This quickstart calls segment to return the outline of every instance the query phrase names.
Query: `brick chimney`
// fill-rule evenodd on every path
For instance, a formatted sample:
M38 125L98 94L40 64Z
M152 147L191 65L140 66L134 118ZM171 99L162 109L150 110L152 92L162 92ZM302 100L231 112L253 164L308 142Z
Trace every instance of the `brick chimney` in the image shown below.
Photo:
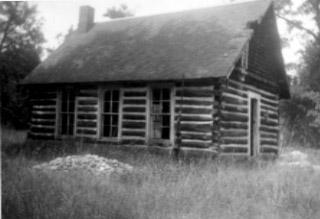
M94 8L93 8L90 6L81 6L80 9L79 17L78 30L79 32L84 33L88 32L93 26L94 22Z

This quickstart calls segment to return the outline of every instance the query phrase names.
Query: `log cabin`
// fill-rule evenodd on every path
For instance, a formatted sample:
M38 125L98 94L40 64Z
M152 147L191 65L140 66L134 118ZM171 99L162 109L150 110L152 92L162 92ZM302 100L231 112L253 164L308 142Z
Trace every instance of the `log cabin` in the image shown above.
M222 155L238 155L247 157L272 154L277 154L279 149L279 100L291 98L282 56L273 3L269 0L259 0L191 10L155 15L117 19L98 23L94 21L94 9L89 6L80 7L79 23L77 30L66 38L65 42L25 78L23 84L29 88L31 94L32 114L29 138L42 140L85 139L107 145L112 144L161 148L172 150L177 148L181 151L195 150Z

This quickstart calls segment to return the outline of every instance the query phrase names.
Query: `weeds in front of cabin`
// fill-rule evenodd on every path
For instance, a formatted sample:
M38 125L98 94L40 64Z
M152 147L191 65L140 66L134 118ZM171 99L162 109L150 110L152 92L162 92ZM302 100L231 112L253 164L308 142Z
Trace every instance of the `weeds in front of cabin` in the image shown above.
M136 153L127 152L116 147L110 147L109 150L104 150L104 154L111 158L115 158L133 165L135 170L130 174L111 179L93 178L80 173L68 174L63 173L51 174L41 174L33 171L31 167L39 162L21 155L2 158L2 218L120 218L124 219L145 218L225 218L229 219L236 218L320 218L320 185L319 187L320 173L310 169L296 168L282 168L271 164L263 168L246 167L238 165L228 166L204 162L200 164L176 162L171 160L167 157L155 156L140 151Z

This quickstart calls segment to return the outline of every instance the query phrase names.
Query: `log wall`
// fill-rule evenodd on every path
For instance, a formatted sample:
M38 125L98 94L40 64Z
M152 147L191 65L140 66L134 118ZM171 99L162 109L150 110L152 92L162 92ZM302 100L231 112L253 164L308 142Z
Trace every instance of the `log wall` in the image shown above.
M98 105L99 100L98 89L96 88L83 88L78 91L76 98L76 104L75 109L76 107L75 118L76 116L75 123L76 121L75 130L75 134L76 136L93 138L98 138L99 134L98 119L100 119L99 111L99 103Z
M180 114L180 108L181 110L181 124L180 129L182 137L181 147L202 148L211 148L216 145L213 143L217 143L213 137L213 131L214 127L213 120L213 116L216 112L215 103L215 89L214 85L200 86L184 86L184 89L178 85L175 90L175 122L177 122L178 117Z
M250 91L260 95L260 125L259 129L260 139L260 153L277 153L278 151L279 124L278 119L278 103L279 105L278 95L238 81L230 79L228 83L223 85L221 112L221 142L220 146L223 153L231 153L236 155L241 154L249 154L250 140L250 132L249 128L250 124L249 118L250 118L249 101L248 92Z
M32 113L31 118L31 125L29 134L30 138L45 139L53 139L56 135L57 113L56 109L58 104L58 93L57 89L52 89L48 90L47 89L40 91L32 91L31 94Z

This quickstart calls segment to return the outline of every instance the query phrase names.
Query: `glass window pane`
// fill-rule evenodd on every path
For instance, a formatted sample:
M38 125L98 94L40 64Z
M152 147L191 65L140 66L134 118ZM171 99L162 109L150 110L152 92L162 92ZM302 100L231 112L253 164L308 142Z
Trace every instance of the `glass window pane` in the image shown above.
M161 90L159 89L153 89L152 98L153 96L153 101L160 101L161 99Z
M113 126L112 127L111 132L112 130L111 135L111 137L117 137L118 129L117 127Z
M63 114L61 116L61 134L63 135L67 134L67 129L68 119L67 115Z
M153 133L151 133L153 138L160 139L161 137L161 123L159 122L153 122L153 127L151 131Z
M104 100L106 101L110 101L111 99L111 91L107 90L109 91L105 91Z
M108 126L111 125L111 115L104 115L103 123L104 121L103 125L104 123L104 126Z
M162 137L161 135L162 139L170 139L170 128L162 128Z
M62 101L61 104L61 112L67 112L68 108L68 102L64 101Z
M119 103L117 102L113 102L112 107L112 112L114 113L118 113L119 105Z
M113 115L112 118L112 125L114 126L118 126L118 115Z
M162 108L160 104L160 102L153 102L152 111L152 113L161 113L161 109L162 111L161 107Z
M106 137L110 137L110 126L106 125L107 126L103 126L103 136Z
M120 95L119 94L119 90L113 90L113 101L119 101L119 97Z
M170 115L163 115L162 118L162 126L165 127L169 127L170 125Z
M166 88L162 90L162 100L170 100L170 89L168 88Z
M170 113L170 102L169 101L165 101L164 103L163 101L163 106L162 110L164 110L161 112L166 113Z
M110 102L104 102L104 111L105 113L109 113L110 111Z
M68 128L68 134L71 135L73 134L73 129L74 119L74 115L73 114L69 114L69 125L68 123L69 127L68 126L69 130Z
M69 112L73 113L75 110L75 102L74 101L70 101L69 103L69 107L68 112Z
M66 90L62 90L61 97L62 101L67 101L68 98L68 94Z

